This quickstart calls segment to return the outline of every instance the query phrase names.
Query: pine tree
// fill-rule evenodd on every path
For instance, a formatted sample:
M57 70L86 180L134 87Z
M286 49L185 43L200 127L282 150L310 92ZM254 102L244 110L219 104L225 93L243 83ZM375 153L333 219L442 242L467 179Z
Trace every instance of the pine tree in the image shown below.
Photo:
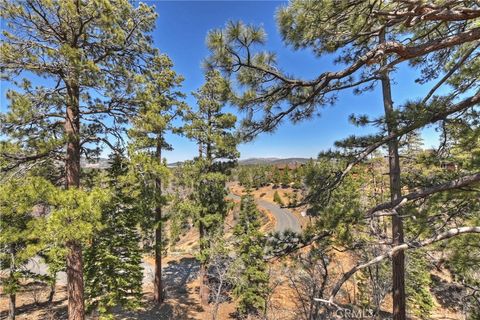
M288 187L290 183L291 178L290 175L290 171L288 167L288 164L286 164L282 174L281 177L281 183L284 188Z
M54 191L55 187L47 181L41 178L35 177L23 177L20 179L10 179L1 183L0 188L0 227L1 231L0 236L0 262L1 268L8 271L8 276L3 283L4 293L9 296L9 303L8 320L14 320L16 316L16 292L21 288L21 279L29 279L32 275L22 267L39 251L39 240L35 235L38 227L36 215L40 215L45 210L48 199Z
M240 185L246 188L250 188L253 187L253 180L251 176L251 172L247 166L239 166L237 169L237 181L238 179Z
M406 280L407 304L414 315L421 319L430 319L432 310L434 306L433 296L430 291L431 277L428 262L428 256L420 251L415 251L407 257L407 262L406 267L407 273Z
M267 183L267 179L265 171L265 167L260 165L256 165L251 168L252 172L252 179L253 185L251 186L257 189L262 187L266 185Z
M252 195L248 192L247 195L242 197L240 208L239 220L234 229L234 235L238 241L237 250L239 265L239 273L238 278L234 285L234 293L238 300L237 310L241 316L261 314L265 312L266 302L266 297L268 290L268 282L269 282L266 263L264 259L265 249L265 238L260 229L261 226L260 215Z
M278 187L280 185L281 179L282 178L281 175L280 171L276 166L272 166L272 179L271 177L272 182L274 185L274 187Z
M207 60L207 66L221 70L226 78L235 77L235 81L240 85L231 100L249 116L244 121L245 136L252 138L261 132L275 130L283 120L288 119L295 122L314 116L320 107L335 103L338 92L352 88L358 93L373 89L377 81L381 84L385 117L371 120L366 116L352 117L353 122L359 125L375 124L381 129L378 134L361 138L352 137L337 143L337 156L349 159L346 167L331 175L331 180L319 188L325 192L324 200L328 202L330 195L353 169L374 151L384 146L388 148L390 188L390 202L384 206L399 212L404 209L395 207L403 200L398 140L401 136L470 109L479 103L478 76L470 72L478 69L478 47L476 43L480 38L480 30L475 22L480 13L478 5L465 6L463 1L455 1L448 4L441 2L431 4L423 2L385 1L372 2L364 1L297 1L291 2L279 10L277 17L280 30L286 43L298 49L310 49L319 56L336 53L336 61L343 65L342 69L334 71L327 70L309 81L285 74L278 65L274 53L257 50L258 46L265 43L265 32L260 28L231 21L224 30L212 30L207 38L212 54ZM394 106L391 91L391 79L397 65L406 61L422 67L422 74L417 81L423 84L432 81L437 81L423 99L403 106ZM406 315L404 252L399 250L393 253L393 319L404 320ZM394 245L400 246L405 243L403 221L398 214L391 214L391 232ZM438 89L444 85L451 85L450 95L438 96ZM467 175L468 184L480 181L480 176ZM432 193L439 192L442 188L438 187ZM467 228L469 233L478 229ZM405 34L413 35L406 39Z
M91 246L86 249L85 256L85 275L86 297L88 308L97 310L102 316L106 317L110 314L113 307L120 306L130 309L138 306L142 297L142 281L143 277L142 256L142 251L140 247L140 237L138 228L140 214L133 204L137 201L126 192L122 178L126 174L127 168L126 160L119 154L114 154L111 160L111 166L108 171L108 176L104 184L113 190L113 194L108 204L103 208L101 219L102 228L93 238Z
M138 98L140 105L138 113L133 120L133 126L129 131L129 135L132 140L130 145L131 167L135 182L139 189L142 206L146 219L143 225L149 230L154 230L155 236L155 259L154 298L157 303L162 303L164 298L162 279L162 256L164 249L162 230L165 226L166 216L163 211L167 200L162 190L168 185L169 171L166 166L165 159L162 158L162 152L173 149L166 139L166 134L178 131L173 122L182 118L187 109L186 105L179 100L184 96L177 90L183 79L172 70L173 64L167 56L161 55L155 55L148 64L149 68L143 71L142 78L138 89Z
M197 100L198 109L187 114L187 123L183 129L187 137L195 141L199 147L199 156L196 160L196 172L193 197L197 210L196 222L199 228L200 244L199 258L201 265L200 274L201 282L200 295L203 304L207 304L209 299L208 279L206 267L209 259L209 249L212 245L212 241L219 233L223 232L223 222L228 210L228 204L225 198L227 194L226 189L226 183L228 178L226 174L232 165L232 161L238 157L237 144L237 139L232 131L235 126L236 118L233 114L222 112L228 95L228 83L224 81L218 72L211 71L206 74L205 84L194 94Z
M126 0L88 1L64 0L43 0L39 1L0 1L0 13L6 24L0 50L2 58L0 64L2 75L6 76L16 85L20 87L20 91L8 90L7 97L10 101L7 114L2 116L2 134L13 140L21 141L19 148L12 148L3 142L0 146L0 155L14 160L13 169L27 162L38 163L47 158L63 161L66 169L62 179L67 190L79 188L81 184L80 156L91 157L99 154L101 145L114 145L111 140L115 138L121 138L121 129L135 108L132 86L135 82L135 74L144 67L145 57L153 53L152 38L147 34L154 29L156 15L153 8L141 3L136 9ZM85 316L84 307L83 261L81 240L71 236L66 244L69 249L67 265L68 316L70 320L83 320ZM18 74L25 76L35 75L42 79L42 84L34 84L25 79L18 83L13 80ZM95 223L88 219L80 225L87 230L76 233L90 235ZM75 199L73 191L60 200ZM85 216L78 215L65 221Z

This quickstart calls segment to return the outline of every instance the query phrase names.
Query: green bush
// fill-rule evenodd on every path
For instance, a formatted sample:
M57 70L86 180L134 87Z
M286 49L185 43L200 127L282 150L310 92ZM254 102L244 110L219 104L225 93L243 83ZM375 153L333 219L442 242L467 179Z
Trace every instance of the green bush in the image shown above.
M280 196L276 190L273 197L274 202L275 202L281 206L284 206L284 204Z

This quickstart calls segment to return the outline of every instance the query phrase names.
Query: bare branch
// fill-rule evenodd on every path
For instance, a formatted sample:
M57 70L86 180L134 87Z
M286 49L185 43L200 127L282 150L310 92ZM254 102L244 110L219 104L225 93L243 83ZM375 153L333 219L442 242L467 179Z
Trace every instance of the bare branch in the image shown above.
M436 236L418 243L404 243L400 245L394 247L389 250L383 254L378 256L371 260L365 263L358 264L345 273L339 281L335 285L332 290L331 296L328 300L329 304L334 304L334 299L345 282L355 273L360 270L379 263L385 259L390 258L398 252L403 251L410 249L416 249L424 247L440 241L442 241L459 235L473 233L480 233L480 226L475 227L464 227L454 228L439 234Z
M396 200L397 201L383 203L373 208L367 212L368 216L374 215L376 212L393 208L407 201L418 200L416 199L424 198L432 194L444 191L461 188L463 187L480 181L480 172L478 173L462 177L452 181L434 186L418 190L401 197Z

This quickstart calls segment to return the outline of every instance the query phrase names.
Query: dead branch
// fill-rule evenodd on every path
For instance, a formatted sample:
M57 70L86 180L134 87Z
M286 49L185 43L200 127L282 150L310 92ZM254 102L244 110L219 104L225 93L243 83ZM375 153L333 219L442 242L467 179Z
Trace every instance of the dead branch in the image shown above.
M345 282L354 274L358 271L365 268L375 264L379 263L385 259L390 258L398 252L403 251L410 249L416 249L424 247L440 241L442 241L459 235L473 233L480 233L480 226L475 227L464 227L454 228L439 234L432 238L422 241L418 243L404 243L400 245L394 247L389 250L383 254L367 262L360 264L358 264L345 273L339 281L335 285L332 290L330 297L327 301L334 306L334 299Z

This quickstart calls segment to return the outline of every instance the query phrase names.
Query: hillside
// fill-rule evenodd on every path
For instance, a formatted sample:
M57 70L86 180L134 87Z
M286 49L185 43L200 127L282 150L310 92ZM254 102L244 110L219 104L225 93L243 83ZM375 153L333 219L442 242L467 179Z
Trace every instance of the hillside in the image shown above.
M307 163L312 158L250 158L246 159L240 160L238 162L239 165L258 165L265 164L269 165L274 164L279 164L300 163Z

